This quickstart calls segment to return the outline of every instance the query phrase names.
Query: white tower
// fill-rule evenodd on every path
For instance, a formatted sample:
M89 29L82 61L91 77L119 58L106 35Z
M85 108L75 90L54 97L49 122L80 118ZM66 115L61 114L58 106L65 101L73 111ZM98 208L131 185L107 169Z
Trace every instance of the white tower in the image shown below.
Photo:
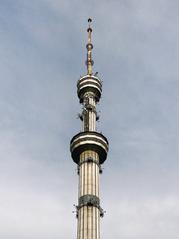
M100 133L96 131L96 122L98 118L96 110L96 105L99 101L101 96L102 88L102 83L97 74L93 74L92 69L93 63L92 56L92 52L93 46L91 40L91 35L92 31L91 24L92 20L88 18L89 26L87 30L88 34L88 42L86 46L87 50L87 58L86 62L87 70L87 74L79 79L77 83L77 92L79 100L83 107L82 112L80 116L81 122L82 120L83 131L74 136L71 141L70 145L70 149L72 157L78 168L79 181L78 206L76 206L77 212L78 227L77 228L77 239L100 239L100 216L103 216L103 211L100 206L99 189L99 174L101 171L101 164L106 160L108 149L108 142L105 136Z

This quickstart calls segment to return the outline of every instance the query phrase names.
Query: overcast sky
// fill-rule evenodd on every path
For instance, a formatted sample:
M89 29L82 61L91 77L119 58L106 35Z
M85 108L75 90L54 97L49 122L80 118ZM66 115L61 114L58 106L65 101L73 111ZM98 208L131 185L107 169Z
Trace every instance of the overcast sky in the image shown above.
M179 235L179 25L179 0L112 0L108 1L58 0L0 0L0 238L5 239L76 239L76 220L73 205L77 203L77 182L76 166L71 159L69 148L70 138L80 131L81 125L76 116L81 110L76 93L76 83L80 76L86 74L85 64L87 31L87 17L93 17L94 71L98 71L103 83L103 94L98 108L101 117L97 128L109 139L110 149L101 179L101 205L107 214L101 221L101 239L178 239Z

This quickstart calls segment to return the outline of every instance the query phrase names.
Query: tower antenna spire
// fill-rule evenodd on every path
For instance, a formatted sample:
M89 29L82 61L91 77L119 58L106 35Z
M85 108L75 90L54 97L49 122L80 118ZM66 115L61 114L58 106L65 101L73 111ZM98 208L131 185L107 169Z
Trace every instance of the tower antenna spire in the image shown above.
M89 25L87 30L88 34L88 42L86 46L87 50L87 61L86 59L87 73L88 75L92 75L93 74L92 71L92 67L94 63L94 61L92 59L92 52L93 46L91 38L92 33L92 29L91 24L92 20L90 17L88 20Z

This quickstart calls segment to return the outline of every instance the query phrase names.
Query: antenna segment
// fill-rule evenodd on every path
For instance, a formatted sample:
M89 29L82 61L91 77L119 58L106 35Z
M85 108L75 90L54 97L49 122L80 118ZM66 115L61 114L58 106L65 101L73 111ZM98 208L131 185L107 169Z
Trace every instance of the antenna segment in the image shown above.
M87 30L88 34L88 42L86 46L87 50L87 61L86 59L87 73L88 75L92 75L92 67L94 63L94 61L92 59L92 52L93 46L92 41L91 37L92 39L92 28L91 26L92 20L90 17L88 20L89 25Z

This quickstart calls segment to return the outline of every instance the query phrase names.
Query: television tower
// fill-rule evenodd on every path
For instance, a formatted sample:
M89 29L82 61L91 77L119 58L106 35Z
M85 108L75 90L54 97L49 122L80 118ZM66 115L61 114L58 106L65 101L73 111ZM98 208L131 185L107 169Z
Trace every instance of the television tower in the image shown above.
M87 70L87 74L83 76L78 80L77 85L77 92L79 99L79 101L82 105L82 112L79 116L82 122L82 131L76 135L71 139L70 146L71 155L73 160L77 165L78 172L79 178L78 201L78 205L76 207L76 216L78 221L77 232L77 239L100 239L100 217L102 217L104 213L100 205L99 190L99 175L102 171L101 168L101 164L103 164L107 157L108 147L108 142L105 136L100 133L96 131L96 122L99 118L96 109L96 105L99 101L101 96L102 90L102 81L98 78L97 73L93 74L92 67L94 63L92 59L92 53L93 45L91 39L92 31L91 24L92 20L89 18L88 20L89 26L87 30L88 34L88 41L86 46L87 50L87 57L86 62Z

